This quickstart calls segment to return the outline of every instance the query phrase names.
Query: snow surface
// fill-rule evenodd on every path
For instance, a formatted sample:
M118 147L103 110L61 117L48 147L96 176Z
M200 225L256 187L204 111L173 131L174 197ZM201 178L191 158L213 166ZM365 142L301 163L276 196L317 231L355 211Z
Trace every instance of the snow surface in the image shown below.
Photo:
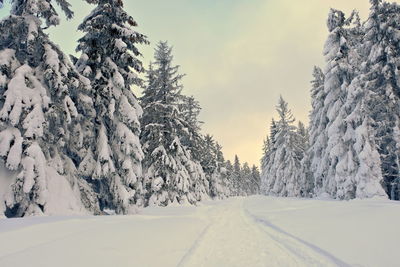
M74 216L83 215L87 215L88 213L82 205L79 198L80 194L79 189L72 189L65 177L59 175L54 168L46 167L45 169L46 185L47 197L45 209L46 214L51 215L69 215ZM0 219L4 218L5 203L10 185L14 182L18 173L10 171L4 168L0 168ZM2 244L2 240L0 237L0 248ZM7 220L12 223L14 220ZM2 230L1 225L0 227L0 233ZM44 219L45 224L47 219ZM31 221L27 220L28 224Z
M65 176L60 176L54 168L48 167L46 169L46 173L47 181L46 179L48 193L47 198L45 209L45 213L48 215L84 215L88 213L83 206L80 200L80 193L78 188L73 189L67 180Z
M398 266L397 247L400 230L398 226L400 222L400 203L383 200L359 200L342 202L327 200L305 200L276 198L257 196L248 198L235 198L227 200L201 203L198 207L190 206L182 206L163 208L149 208L134 216L74 217L34 217L22 219L0 219L0 266L146 266L253 266Z

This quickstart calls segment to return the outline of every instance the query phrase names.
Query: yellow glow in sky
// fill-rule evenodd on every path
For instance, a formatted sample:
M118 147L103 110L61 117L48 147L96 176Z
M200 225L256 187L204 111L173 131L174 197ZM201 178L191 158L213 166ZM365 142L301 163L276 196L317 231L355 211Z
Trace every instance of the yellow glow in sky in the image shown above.
M181 71L188 75L184 78L185 94L194 95L200 102L202 106L201 120L205 122L204 133L211 133L223 146L226 158L232 160L236 153L242 161L258 165L262 154L261 148L272 117L276 115L274 109L281 94L289 104L296 118L307 124L310 107L310 82L314 65L324 67L322 49L327 36L326 19L330 8L340 9L350 14L353 9L358 9L363 20L368 16L369 0L242 0L124 0L126 9L139 23L138 31L146 34L151 42L151 46L142 48L145 65L152 59L154 46L160 40L168 40L174 47L175 63L181 65ZM81 0L69 0L77 14L74 19L50 31L52 39L61 46L66 53L74 53L76 42L80 35L76 30L77 26L93 7L87 5ZM0 9L0 16L5 16L5 11Z
M222 142L227 159L232 159L235 154L239 155L240 159L258 165L262 155L261 151L263 140L269 131L268 127L272 117L276 115L274 110L280 94L288 101L296 118L307 124L310 108L310 83L314 64L324 67L322 51L328 32L326 28L326 19L330 7L342 10L349 14L354 8L358 9L363 20L367 17L369 6L368 0L310 0L304 1L282 0L267 0L254 4L254 1L245 1L237 7L229 23L235 28L235 33L225 40L223 45L211 55L200 60L188 59L181 62L188 74L187 81L188 88L195 88L191 92L199 98L204 108L203 119L206 123L204 128ZM194 49L193 55L197 54Z

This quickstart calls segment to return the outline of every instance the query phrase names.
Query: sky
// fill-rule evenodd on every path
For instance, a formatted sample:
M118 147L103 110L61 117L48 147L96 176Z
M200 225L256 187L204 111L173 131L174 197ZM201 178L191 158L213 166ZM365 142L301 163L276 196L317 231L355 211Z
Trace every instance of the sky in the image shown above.
M327 36L326 19L330 8L340 9L349 15L353 9L358 9L363 20L368 14L369 0L306 0L302 1L284 0L125 0L125 8L139 24L136 30L148 36L151 46L141 47L143 62L147 65L152 58L155 45L161 40L166 40L173 46L174 62L186 76L183 81L184 94L194 96L202 106L201 120L205 122L203 126L203 132L211 134L222 145L226 159L232 160L236 153L242 162L258 165L262 154L262 144L269 130L269 124L272 118L276 117L275 108L280 95L287 101L296 118L307 124L310 108L310 84L314 64L324 68L323 46ZM76 40L82 35L76 30L78 25L93 7L88 5L82 0L69 0L76 15L72 21L63 20L61 25L49 30L52 40L63 48L65 53L75 54ZM9 4L0 10L0 17L7 15ZM140 96L140 89L134 91Z

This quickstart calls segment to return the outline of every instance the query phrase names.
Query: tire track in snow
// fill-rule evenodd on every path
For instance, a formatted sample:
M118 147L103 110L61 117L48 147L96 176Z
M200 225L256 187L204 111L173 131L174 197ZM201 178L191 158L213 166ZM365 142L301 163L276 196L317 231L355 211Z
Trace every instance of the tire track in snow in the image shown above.
M293 253L306 260L311 255L304 254L300 251L299 251L301 247L308 249L319 255L324 258L328 259L330 261L334 264L341 267L350 267L351 265L341 260L330 253L315 245L293 235L285 231L272 223L266 219L260 218L251 213L247 208L243 207L244 213L250 220L254 221L259 228L265 233L277 242L283 245L287 249Z
M204 238L204 237L208 231L211 225L211 223L209 223L203 230L199 235L192 245L184 255L178 264L177 267L184 267L187 262L197 248Z
M300 243L293 243L294 246L288 246L288 244L270 234L266 235L264 230L259 227L259 223L251 219L246 213L244 206L244 199L237 198L230 201L225 205L207 211L207 216L211 223L206 227L186 253L177 266L180 267L213 267L228 266L232 267L236 266L240 267L245 266L253 267L276 266L303 266L307 267L314 266L347 266L338 264L325 256L312 250ZM296 249L295 245L300 247Z

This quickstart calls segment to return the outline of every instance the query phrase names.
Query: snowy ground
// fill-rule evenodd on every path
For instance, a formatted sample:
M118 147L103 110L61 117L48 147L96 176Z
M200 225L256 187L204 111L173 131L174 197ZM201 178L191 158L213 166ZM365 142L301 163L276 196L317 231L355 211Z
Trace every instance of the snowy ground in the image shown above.
M0 219L0 267L14 266L137 266L141 267L154 266L205 266L209 267L238 266L250 267L263 266L399 266L398 247L400 236L400 203L380 200L355 201L345 202L273 198L257 196L248 198L238 198L222 201L204 203L199 207L178 207L145 209L140 215L132 216L86 217L48 217L21 219Z

